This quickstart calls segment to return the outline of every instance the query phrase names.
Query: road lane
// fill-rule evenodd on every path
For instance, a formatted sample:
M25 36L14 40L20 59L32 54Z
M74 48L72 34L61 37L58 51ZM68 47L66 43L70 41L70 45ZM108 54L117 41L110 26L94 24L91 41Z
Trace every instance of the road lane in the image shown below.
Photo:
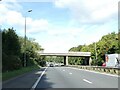
M97 88L118 88L118 77L106 75L107 74L102 74L90 72L83 70L79 70L75 69L77 70L71 68L67 68L67 70L72 71L74 73L78 74L83 78L87 79L93 82L94 86Z
M56 69L58 68L53 67L49 67L46 71L45 75L43 75L43 76L38 84L36 88L67 88L71 86L71 85L68 81L66 77L61 73L59 73L61 72Z
M3 88L32 88L36 81L38 80L38 82L35 87L37 88L35 89L40 88L118 88L118 77L110 76L102 74L90 72L83 70L76 69L69 67L48 67L44 73L42 72L46 69L44 68L39 69L41 70L31 72L24 75L20 76L16 78L3 83ZM43 76L40 75L43 73Z
M6 89L4 90L8 89L21 88L19 89L23 88L27 88L30 89L32 86L36 81L44 70L46 68L41 68L41 69L30 72L16 77L6 81L2 82L2 86L3 90Z
M41 79L36 88L118 88L118 77L109 76L95 73L85 71L81 70L76 70L71 68L65 67L49 67L46 72Z
M80 78L88 80L94 83L93 84L93 85L88 88L118 88L118 77L110 76L102 74L90 72L83 70L79 70L67 67L63 69L67 70L67 72L72 72L73 73L73 77L72 77L74 82L75 79L75 77L78 82L77 77L79 79Z
M32 87L32 89L36 88L37 85L46 71L47 69L46 67L45 69L42 73L41 72L39 77Z

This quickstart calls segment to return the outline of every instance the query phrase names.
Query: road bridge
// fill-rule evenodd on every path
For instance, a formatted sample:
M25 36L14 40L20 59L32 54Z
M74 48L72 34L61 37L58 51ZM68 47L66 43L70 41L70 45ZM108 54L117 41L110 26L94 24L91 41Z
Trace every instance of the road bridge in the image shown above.
M64 65L68 65L68 57L85 57L86 58L85 61L88 62L90 61L91 53L92 52L75 52L61 53L48 53L40 52L41 51L37 52L42 56L63 56L64 58Z

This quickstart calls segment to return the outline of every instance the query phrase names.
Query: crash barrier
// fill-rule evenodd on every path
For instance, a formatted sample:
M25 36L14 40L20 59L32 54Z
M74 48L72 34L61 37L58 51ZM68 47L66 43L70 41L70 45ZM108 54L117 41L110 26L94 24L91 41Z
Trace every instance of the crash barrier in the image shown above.
M107 73L120 75L120 68L116 68L108 67L94 66L85 66L73 65L69 65L69 67L75 67L76 68L89 70L96 71L103 72Z

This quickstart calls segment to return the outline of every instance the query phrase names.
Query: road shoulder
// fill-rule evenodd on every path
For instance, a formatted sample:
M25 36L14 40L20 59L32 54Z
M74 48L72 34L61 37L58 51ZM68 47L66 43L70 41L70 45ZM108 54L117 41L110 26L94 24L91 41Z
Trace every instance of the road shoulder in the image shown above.
M11 79L3 82L2 85L3 90L5 88L31 88L32 86L36 81L41 74L43 70L44 71L45 68L42 68L40 69L26 73L24 74Z

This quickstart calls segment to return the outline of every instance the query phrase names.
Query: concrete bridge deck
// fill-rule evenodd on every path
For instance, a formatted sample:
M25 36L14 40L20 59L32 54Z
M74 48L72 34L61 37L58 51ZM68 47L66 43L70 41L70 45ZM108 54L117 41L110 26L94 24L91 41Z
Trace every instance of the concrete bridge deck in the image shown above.
M45 56L73 56L86 57L90 57L91 56L91 52L74 52L62 53L46 53L38 52L40 55Z

